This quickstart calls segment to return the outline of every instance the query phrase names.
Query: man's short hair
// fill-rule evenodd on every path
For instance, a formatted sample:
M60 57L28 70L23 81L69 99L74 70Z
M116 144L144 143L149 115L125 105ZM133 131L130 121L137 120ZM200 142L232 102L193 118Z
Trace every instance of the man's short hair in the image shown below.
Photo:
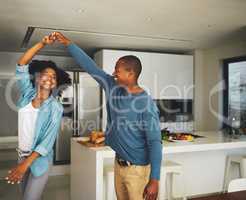
M142 70L142 67L141 62L139 58L133 55L126 55L128 56L124 56L119 59L120 60L124 62L126 68L130 70L134 70L133 71L135 75L135 76L137 80Z

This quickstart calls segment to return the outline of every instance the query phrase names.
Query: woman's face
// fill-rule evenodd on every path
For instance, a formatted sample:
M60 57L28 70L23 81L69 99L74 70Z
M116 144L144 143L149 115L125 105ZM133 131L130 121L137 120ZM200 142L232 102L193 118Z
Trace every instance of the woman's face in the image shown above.
M51 90L55 88L57 85L57 78L55 70L54 70L51 68L47 68L42 71L41 72L37 82L39 87L40 86L43 89L47 90Z

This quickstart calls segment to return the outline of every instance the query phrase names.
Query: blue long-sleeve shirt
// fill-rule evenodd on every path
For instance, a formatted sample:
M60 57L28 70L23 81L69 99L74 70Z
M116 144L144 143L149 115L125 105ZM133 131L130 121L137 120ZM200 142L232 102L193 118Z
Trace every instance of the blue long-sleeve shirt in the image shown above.
M116 153L119 157L136 165L144 165L151 164L151 169L150 178L159 180L160 176L160 168L162 157L162 152L161 135L160 131L158 109L150 96L145 91L135 94L128 93L127 90L117 84L113 77L102 70L96 64L84 51L74 44L69 44L68 50L77 63L87 72L104 88L106 97L107 123L105 134L106 134L106 144L110 146Z
M51 95L50 97L43 102L39 109L34 132L34 140L32 146L32 150L40 154L38 158L33 161L30 167L31 171L34 176L41 176L47 171L49 166L49 162L52 162L53 156L53 148L57 135L58 135L63 113L63 108L61 104ZM25 65L21 66L17 65L16 68L16 76L19 89L20 93L20 97L17 104L18 108L22 108L31 102L35 98L37 91L32 85L30 78L29 69L29 65Z

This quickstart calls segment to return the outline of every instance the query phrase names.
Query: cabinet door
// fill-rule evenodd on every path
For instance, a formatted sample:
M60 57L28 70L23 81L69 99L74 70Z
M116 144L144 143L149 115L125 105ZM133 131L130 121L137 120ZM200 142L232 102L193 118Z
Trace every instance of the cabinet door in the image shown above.
M153 97L157 99L193 99L193 56L187 55L162 54L161 54L151 54L150 59L150 66L144 70L144 76L146 76L146 79L152 77L151 79L155 86L155 92Z

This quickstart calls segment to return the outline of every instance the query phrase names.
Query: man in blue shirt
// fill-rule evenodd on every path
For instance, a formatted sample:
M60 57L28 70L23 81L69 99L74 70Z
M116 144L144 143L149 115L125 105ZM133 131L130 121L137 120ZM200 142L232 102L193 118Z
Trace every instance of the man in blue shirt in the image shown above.
M115 170L115 184L117 199L138 200L142 199L153 200L157 198L160 175L160 168L162 157L162 151L161 136L159 122L158 110L152 99L138 84L138 79L142 68L140 60L135 56L130 55L122 57L117 61L114 72L112 76L106 73L101 69L97 67L96 63L81 49L60 33L56 32L53 34L59 42L65 45L72 56L83 69L87 72L102 86L105 91L107 103L106 102L107 114L107 125L105 133L106 139L106 144L110 146L116 153Z

